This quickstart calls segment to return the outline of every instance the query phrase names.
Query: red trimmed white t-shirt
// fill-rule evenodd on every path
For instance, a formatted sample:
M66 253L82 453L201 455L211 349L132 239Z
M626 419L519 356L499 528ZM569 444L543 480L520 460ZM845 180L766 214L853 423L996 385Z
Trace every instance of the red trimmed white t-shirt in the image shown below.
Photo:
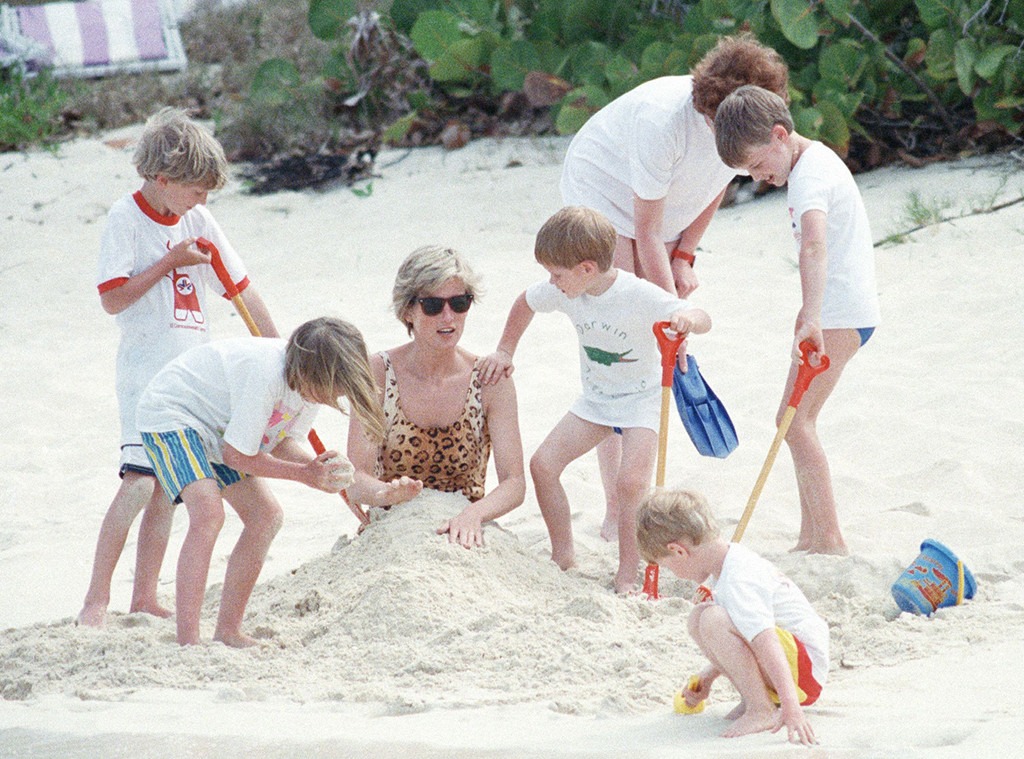
M135 408L142 391L155 374L170 360L186 350L209 340L206 284L223 297L224 289L209 264L177 268L165 276L136 302L115 317L121 333L116 370L116 385L121 421L121 445L142 445L135 421ZM163 216L153 209L139 191L116 200L109 213L101 244L96 283L100 294L122 285L130 278L148 269L166 255L170 248L186 238L204 237L216 245L227 269L240 291L248 286L247 274L240 258L208 210L199 204L182 216Z

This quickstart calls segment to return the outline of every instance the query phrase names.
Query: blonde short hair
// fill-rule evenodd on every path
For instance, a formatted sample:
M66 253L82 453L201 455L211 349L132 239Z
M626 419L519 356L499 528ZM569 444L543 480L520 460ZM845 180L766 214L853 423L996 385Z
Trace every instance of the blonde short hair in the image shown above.
M637 510L637 543L640 554L647 562L654 563L669 554L668 544L685 539L695 546L718 537L719 529L704 496L694 491L684 490L665 490L660 489L649 492Z
M737 89L722 102L715 117L715 132L716 146L723 163L733 168L741 168L746 161L751 150L770 142L773 128L777 125L783 126L789 134L795 129L792 117L784 100L776 94L758 86L747 85Z
M167 107L159 111L148 119L132 160L140 176L148 180L154 180L161 175L174 182L189 185L200 185L209 190L220 189L227 181L227 162L222 146L211 133L194 122L183 110Z
M474 300L478 300L480 293L480 280L461 254L454 249L438 245L428 245L418 248L408 255L400 266L393 286L392 301L393 312L406 328L408 333L412 336L412 323L408 316L408 311L424 293L438 289L451 280L460 280Z
M543 265L570 269L585 261L594 261L602 272L609 270L612 265L617 235L614 227L606 217L597 211L581 206L568 206L559 210L547 220L538 233L535 242L535 259Z
M306 397L345 413L338 399L343 396L347 398L353 414L359 419L369 439L379 442L384 437L383 412L379 398L379 393L370 368L367 349L362 334L351 324L338 318L320 317L300 325L289 338L286 349L285 374L288 386Z

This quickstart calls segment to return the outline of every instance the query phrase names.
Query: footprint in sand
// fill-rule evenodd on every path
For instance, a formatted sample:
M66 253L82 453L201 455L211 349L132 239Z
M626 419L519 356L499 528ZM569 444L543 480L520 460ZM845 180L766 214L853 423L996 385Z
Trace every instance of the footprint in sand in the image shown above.
M901 511L923 517L926 517L931 515L930 511L926 505L919 501L915 501L889 510L892 511Z

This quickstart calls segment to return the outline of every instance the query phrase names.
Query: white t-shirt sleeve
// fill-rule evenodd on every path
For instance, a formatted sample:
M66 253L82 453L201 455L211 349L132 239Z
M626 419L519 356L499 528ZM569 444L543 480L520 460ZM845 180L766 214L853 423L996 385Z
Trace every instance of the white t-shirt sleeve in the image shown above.
M568 302L568 298L555 286L548 281L539 281L528 287L525 294L527 304L534 312L547 313L559 310L564 310L564 305Z
M138 273L135 253L138 246L134 239L134 227L123 218L123 203L119 202L111 209L101 240L96 281L96 285L101 288L105 284L114 280L126 279Z

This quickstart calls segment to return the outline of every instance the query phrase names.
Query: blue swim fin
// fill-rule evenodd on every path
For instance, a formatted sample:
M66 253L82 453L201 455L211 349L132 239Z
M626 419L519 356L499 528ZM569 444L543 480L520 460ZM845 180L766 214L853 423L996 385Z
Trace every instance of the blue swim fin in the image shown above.
M687 373L682 373L677 365L674 370L673 381L673 393L679 414L685 428L700 455L724 458L738 446L738 439L732 422L724 406L711 388L707 385L693 356L687 355Z

